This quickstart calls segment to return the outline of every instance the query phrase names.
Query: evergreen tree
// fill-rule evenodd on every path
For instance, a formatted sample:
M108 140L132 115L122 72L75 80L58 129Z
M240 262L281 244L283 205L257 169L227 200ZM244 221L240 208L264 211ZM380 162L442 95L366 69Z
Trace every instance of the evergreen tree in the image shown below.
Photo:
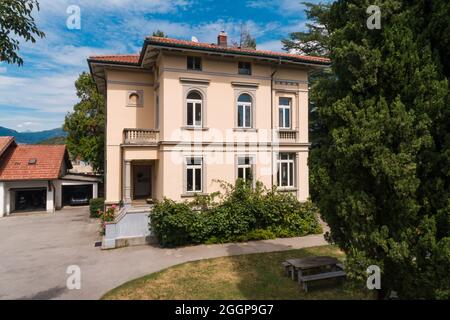
M448 40L448 16L439 11L449 7L445 0L428 1L424 0L407 1L393 0L368 1L364 0L338 0L329 6L311 7L309 11L326 30L320 35L309 33L309 41L319 41L326 52L320 51L311 46L305 51L328 55L332 60L331 72L327 75L322 74L311 89L311 99L317 112L314 121L315 141L310 160L312 193L331 229L330 239L338 244L346 253L349 276L365 282L368 265L378 265L382 271L382 286L378 296L383 299L390 290L396 290L401 298L450 298L450 173L450 104L448 74L448 45L445 51L436 39ZM373 3L381 8L382 25L380 30L370 30L366 27L367 9Z

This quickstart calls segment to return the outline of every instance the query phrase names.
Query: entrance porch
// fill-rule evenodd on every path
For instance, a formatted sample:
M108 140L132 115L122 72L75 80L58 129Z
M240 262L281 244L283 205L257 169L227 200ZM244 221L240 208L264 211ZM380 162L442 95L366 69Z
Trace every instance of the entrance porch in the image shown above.
M155 172L156 160L134 160L130 161L125 161L124 165L123 182L123 203L135 206L144 205L152 203L155 196L154 191L156 172Z

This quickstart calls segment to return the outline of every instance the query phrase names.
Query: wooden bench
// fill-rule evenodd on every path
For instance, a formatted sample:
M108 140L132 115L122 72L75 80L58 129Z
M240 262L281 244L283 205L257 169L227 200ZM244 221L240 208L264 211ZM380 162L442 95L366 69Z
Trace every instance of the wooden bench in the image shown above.
M291 264L285 261L286 262L282 262L282 265L284 269L285 276L289 277L291 276L291 272L292 266Z
M319 273L321 274L306 275L299 277L299 284L301 284L305 292L308 292L307 284L310 282L327 279L337 278L341 278L346 276L346 273L343 271L332 271L334 272Z

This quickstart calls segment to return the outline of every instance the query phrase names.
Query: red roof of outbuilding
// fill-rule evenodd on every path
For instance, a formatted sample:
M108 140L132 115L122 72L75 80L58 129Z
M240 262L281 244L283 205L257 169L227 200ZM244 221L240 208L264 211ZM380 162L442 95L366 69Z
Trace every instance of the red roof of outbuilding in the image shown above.
M3 153L14 140L14 137L10 136L1 136L0 139L0 157Z
M64 161L68 162L68 154L65 145L19 145L5 153L4 157L0 161L0 180L50 180L59 178L61 175L61 169ZM35 159L35 163L31 164L30 160L32 160ZM68 164L70 167L70 162Z

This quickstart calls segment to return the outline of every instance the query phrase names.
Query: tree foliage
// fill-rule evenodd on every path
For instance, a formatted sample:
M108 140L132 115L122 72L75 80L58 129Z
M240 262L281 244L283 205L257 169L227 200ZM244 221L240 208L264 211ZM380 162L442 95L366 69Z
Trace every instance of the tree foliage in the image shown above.
M39 4L37 0L2 0L0 3L0 61L4 61L11 64L23 65L23 60L18 54L20 42L18 38L22 38L26 41L36 42L36 37L42 38L46 35L40 30L39 30L32 15L33 8L39 11Z
M319 32L313 28L290 39L308 40L305 45L297 48L306 53L328 55L332 60L331 72L321 74L312 86L311 101L316 111L314 121L314 145L310 159L312 194L331 229L330 239L338 244L347 254L347 262L351 277L364 281L367 277L365 270L370 265L378 265L382 270L382 287L380 298L393 289L402 298L450 298L450 172L450 102L448 76L449 3L445 0L427 1L380 0L374 2L381 8L382 26L380 30L369 30L366 26L367 15L366 10L372 1L358 0L339 0L328 6L310 4L308 14L319 24L326 27ZM285 41L286 50L298 44Z
M152 36L158 37L167 38L167 35L162 31L158 29L159 30L154 31L152 34Z
M244 27L241 31L240 40L240 47L245 48L256 49L257 43L256 45L256 40L255 38L251 36L250 32L245 28Z
M105 130L105 101L103 96L97 91L95 83L90 74L83 72L76 81L75 84L77 95L80 100L74 107L73 112L68 114L65 118L64 129L68 134L66 141L69 152L73 156L80 156L83 160L91 163L95 171L99 172L103 172L104 166L104 152Z

